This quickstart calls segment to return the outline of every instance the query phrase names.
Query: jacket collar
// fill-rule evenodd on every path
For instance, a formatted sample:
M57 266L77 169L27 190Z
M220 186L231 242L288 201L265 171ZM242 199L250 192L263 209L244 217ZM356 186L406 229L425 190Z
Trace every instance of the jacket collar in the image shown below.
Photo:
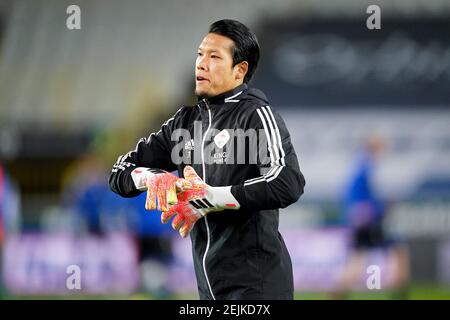
M216 96L207 98L206 100L207 100L209 104L214 104L221 105L228 102L236 102L239 100L239 96L247 90L248 88L247 84L244 83L229 91L223 93ZM203 99L199 97L198 100L203 100Z

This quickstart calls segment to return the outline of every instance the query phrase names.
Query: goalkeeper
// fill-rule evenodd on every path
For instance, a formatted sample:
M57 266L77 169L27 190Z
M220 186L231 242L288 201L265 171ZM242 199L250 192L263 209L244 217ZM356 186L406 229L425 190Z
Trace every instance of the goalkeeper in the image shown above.
M247 86L257 67L259 58L259 45L254 34L242 23L232 20L221 20L212 24L208 32L199 46L195 68L195 92L199 101L196 106L183 106L156 132L138 142L136 149L120 157L113 167L109 181L111 189L123 197L133 197L147 191L146 208L162 210L162 223L170 222L183 238L190 235L199 294L201 299L293 299L293 276L291 260L283 239L278 230L279 209L296 202L303 192L305 181L299 167L297 157L290 140L290 135L280 115L272 109L264 93ZM261 132L256 144L244 138L244 162L240 161L240 149L234 152L236 137L232 134L238 130L245 132ZM193 135L194 139L187 141L175 134L181 130ZM268 154L253 161L249 159L256 154ZM183 161L177 158L182 145ZM174 175L172 171L178 171L178 176ZM200 127L201 135L196 135Z

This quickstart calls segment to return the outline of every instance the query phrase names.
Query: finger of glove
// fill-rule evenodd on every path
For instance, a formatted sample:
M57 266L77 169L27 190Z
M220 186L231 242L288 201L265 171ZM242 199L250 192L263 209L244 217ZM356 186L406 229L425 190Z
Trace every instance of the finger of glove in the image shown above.
M156 187L155 185L150 183L150 184L147 185L147 193L145 206L146 210L155 210L156 208Z
M166 185L167 191L167 203L170 205L174 205L178 203L176 188L176 181L168 181Z
M183 171L183 172L185 179L187 179L194 182L195 183L203 183L203 181L198 175L194 169L190 166L186 166Z
M161 216L161 221L164 225L165 224L170 220L170 218L176 214L177 214L177 206L173 207L172 207L167 211L162 213Z
M165 183L161 180L158 181L157 192L157 198L158 202L157 206L159 211L165 212L168 210L167 201L167 184Z
M176 184L176 192L179 193L183 192L192 188L192 183L186 179L180 178L176 181L175 186Z
M178 231L181 228L185 221L184 217L179 214L177 214L172 221L172 227L173 229Z
M193 228L194 224L195 223L191 222L185 221L184 225L180 228L179 232L181 236L181 237L186 238Z

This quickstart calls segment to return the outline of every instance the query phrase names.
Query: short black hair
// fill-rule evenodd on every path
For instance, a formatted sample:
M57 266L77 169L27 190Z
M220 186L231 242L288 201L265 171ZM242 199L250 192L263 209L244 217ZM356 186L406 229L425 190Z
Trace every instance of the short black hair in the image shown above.
M243 61L248 61L248 70L244 78L244 83L248 83L251 79L257 67L260 55L260 49L258 41L255 34L246 26L239 21L228 19L224 19L215 22L210 25L209 32L221 35L230 38L235 43L232 49L233 67Z

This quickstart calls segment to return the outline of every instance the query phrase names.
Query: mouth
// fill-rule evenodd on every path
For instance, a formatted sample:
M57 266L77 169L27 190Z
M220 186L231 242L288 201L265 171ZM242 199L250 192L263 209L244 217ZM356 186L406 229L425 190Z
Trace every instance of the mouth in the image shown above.
M201 76L196 76L196 82L199 83L203 83L208 82L210 81L206 78Z

